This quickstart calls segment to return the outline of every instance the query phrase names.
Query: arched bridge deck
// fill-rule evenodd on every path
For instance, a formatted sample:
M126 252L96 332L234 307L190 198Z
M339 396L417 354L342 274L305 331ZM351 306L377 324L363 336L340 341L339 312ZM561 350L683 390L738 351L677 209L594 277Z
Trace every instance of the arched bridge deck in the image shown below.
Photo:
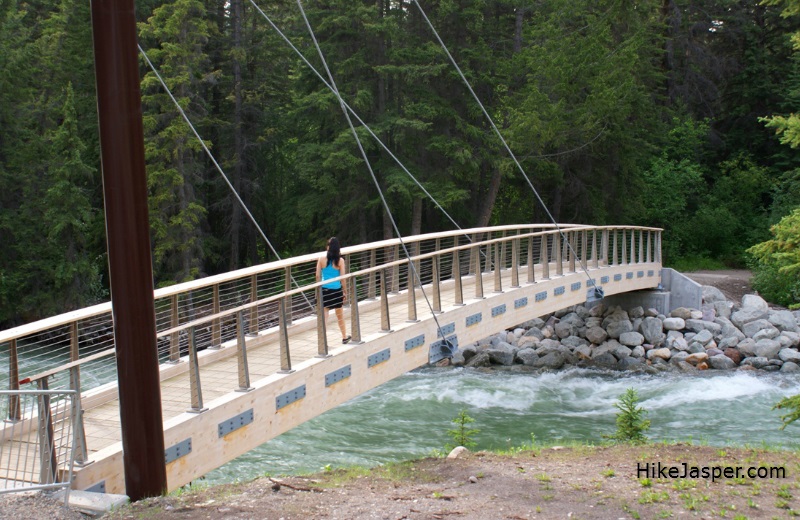
M352 341L343 346L333 313L325 326L314 303L319 286L314 277L317 254L301 256L156 290L155 294L168 483L169 490L181 486L307 420L408 371L447 356L441 333L454 345L467 344L535 317L587 301L594 293L590 279L608 295L657 287L661 281L661 230L654 228L529 225L474 229L404 238L410 259L396 239L342 249L349 270L343 281L358 298L344 311ZM0 354L8 357L7 388L70 388L80 391L84 421L75 425L78 433L77 467L72 488L125 492L110 303L104 304L0 332ZM12 461L15 447L8 424L38 426L12 397L0 406L7 421L0 433L0 454ZM423 286L408 283L417 270ZM0 479L16 478L6 473Z

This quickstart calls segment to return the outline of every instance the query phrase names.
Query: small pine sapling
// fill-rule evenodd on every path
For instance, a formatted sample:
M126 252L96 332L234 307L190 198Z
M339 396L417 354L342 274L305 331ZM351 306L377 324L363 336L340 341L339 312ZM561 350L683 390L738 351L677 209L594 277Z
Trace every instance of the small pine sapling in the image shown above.
M468 448L472 448L478 444L473 440L473 436L479 433L480 429L469 428L469 425L475 420L467 414L466 410L462 409L456 417L451 421L456 427L447 431L447 433L453 441L453 444L449 443L445 446L446 450L451 450L458 446L462 446Z
M628 442L634 444L642 444L647 442L647 437L643 434L650 428L650 420L645 419L647 412L644 408L638 406L638 395L635 389L629 388L619 397L619 401L613 405L619 410L616 417L616 422L617 428L616 432L611 438L619 442Z

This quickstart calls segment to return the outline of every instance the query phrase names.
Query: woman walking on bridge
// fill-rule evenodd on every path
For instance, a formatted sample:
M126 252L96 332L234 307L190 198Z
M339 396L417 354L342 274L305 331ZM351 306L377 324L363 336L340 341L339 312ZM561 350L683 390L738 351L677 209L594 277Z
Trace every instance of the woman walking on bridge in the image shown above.
M341 281L336 280L322 285L322 303L326 322L329 309L334 309L342 336L342 344L350 342L351 336L347 335L342 306L347 297L347 293ZM327 254L318 260L316 268L316 281L324 281L343 276L346 272L346 267L340 253L340 243L336 237L331 237L328 241L326 246Z

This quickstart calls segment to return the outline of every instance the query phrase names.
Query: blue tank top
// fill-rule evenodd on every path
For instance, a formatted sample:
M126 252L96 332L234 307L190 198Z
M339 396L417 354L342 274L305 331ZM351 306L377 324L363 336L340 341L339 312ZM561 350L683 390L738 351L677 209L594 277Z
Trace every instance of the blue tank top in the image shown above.
M321 270L321 276L323 281L334 278L341 276L339 270L335 268L330 264ZM339 280L324 285L321 287L328 289L341 289L341 283Z

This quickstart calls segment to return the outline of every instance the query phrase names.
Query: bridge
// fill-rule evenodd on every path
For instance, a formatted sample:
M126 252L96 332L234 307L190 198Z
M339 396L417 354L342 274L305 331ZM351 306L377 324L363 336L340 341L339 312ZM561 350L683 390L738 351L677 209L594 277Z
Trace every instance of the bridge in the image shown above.
M530 319L597 298L599 287L606 296L658 287L661 282L661 229L625 226L535 225L491 227L421 235L342 248L348 274L342 277L352 299L345 313L352 341L343 345L337 327L329 330L317 301L321 284L314 279L318 253L280 260L154 291L168 489L173 490L298 425L408 371L450 357L457 348ZM40 477L39 459L24 456L25 443L13 436L34 429L53 443L69 443L64 432L75 429L77 442L72 489L119 493L125 492L111 303L90 307L0 332L0 355L8 359L8 374L0 374L7 389L71 389L78 393L82 413L73 418L50 402L45 417L36 417L13 396L0 403L5 420L0 430L0 458L29 466L12 468L0 461L0 482ZM68 461L58 459L59 475L66 475ZM51 422L58 417L71 428L53 428Z

